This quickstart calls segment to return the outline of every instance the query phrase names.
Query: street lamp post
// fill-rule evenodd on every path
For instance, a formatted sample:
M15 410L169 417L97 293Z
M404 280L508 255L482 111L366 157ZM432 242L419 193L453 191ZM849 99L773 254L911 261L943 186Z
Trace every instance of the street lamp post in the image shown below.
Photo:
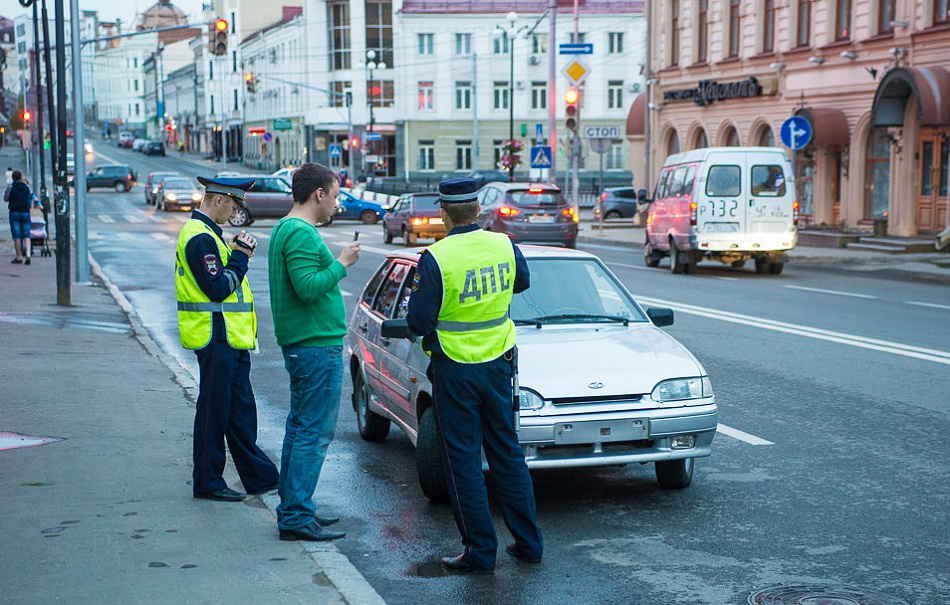
M367 60L365 63L361 62L359 66L368 70L369 75L368 100L370 115L370 120L366 132L375 132L375 116L374 112L375 96L375 89L374 72L377 70L385 70L387 66L384 61L376 62L376 51L372 49L367 51L366 56ZM375 141L369 141L372 151L375 151ZM366 165L366 154L364 154L364 173ZM382 85L380 88L382 93Z
M493 31L493 35L495 39L500 39L503 35L506 39L508 44L509 64L509 93L508 97L509 111L509 141L508 145L509 149L508 153L509 159L508 165L509 177L509 181L514 181L514 166L511 160L513 142L514 140L514 129L513 125L514 121L513 111L514 107L513 99L514 85L514 40L529 30L528 26L523 26L517 29L515 25L519 16L513 11L507 14L506 19L508 23L508 28L498 24Z

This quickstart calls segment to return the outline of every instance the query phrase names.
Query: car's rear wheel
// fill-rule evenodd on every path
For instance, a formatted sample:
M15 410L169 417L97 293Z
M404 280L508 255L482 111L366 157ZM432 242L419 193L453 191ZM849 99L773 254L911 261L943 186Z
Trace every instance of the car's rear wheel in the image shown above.
M657 461L655 464L655 472L658 483L664 488L673 489L680 489L688 487L691 483L694 466L694 459L690 458L685 459L664 461Z
M577 244L576 240L566 240L564 243L564 247L571 249L576 249Z
M405 227L402 231L403 242L406 247L416 244L417 240L417 236L414 234L405 230Z
M764 258L755 258L755 274L762 274L769 273L771 270L770 263Z
M784 266L784 262L772 262L770 268L770 273L774 275L778 275L782 273Z
M424 411L420 419L416 445L416 456L417 470L420 486L424 494L431 502L448 502L449 496L444 467L444 456L442 450L442 442L438 430L435 410L431 407Z
M369 409L370 392L361 371L357 371L354 380L354 404L360 436L366 441L375 442L381 442L388 436L391 424L390 420L379 415Z
M127 192L130 188L127 182L121 181L116 181L114 184L115 191L120 193Z
M605 216L606 219L615 219L622 218L622 214L618 211L616 210L612 210L608 212L607 212Z
M237 207L228 220L228 223L236 227L241 227L249 225L252 221L248 212L244 208Z
M740 269L744 267L746 262L745 260L738 260L730 263L731 267L735 268Z
M384 223L383 228L383 238L385 244L391 244L393 240L393 236Z
M677 247L674 241L671 238L670 243L670 268L672 273L677 274L683 274L685 271L685 264L683 261L683 254Z
M369 225L374 224L378 221L378 215L374 211L370 210L365 210L360 216L361 221L365 224Z
M647 234L643 250L644 252L644 261L646 266L655 268L659 266L661 256L654 249Z

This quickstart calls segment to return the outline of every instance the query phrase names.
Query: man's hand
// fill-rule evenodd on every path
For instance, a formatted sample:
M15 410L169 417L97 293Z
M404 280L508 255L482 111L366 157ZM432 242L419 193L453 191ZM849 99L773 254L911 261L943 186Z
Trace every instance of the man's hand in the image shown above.
M358 241L353 241L344 247L337 259L344 267L349 267L356 263L359 259L361 248L361 243Z
M250 259L254 256L257 240L251 235L243 230L235 236L230 244L231 250L239 250L245 253Z

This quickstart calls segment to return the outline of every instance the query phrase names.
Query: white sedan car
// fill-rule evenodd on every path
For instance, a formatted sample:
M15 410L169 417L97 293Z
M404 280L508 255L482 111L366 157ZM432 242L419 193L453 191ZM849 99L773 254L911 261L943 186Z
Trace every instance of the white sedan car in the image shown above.
M519 437L529 468L604 466L654 462L658 483L667 488L684 488L691 483L695 458L709 456L718 421L718 409L707 372L689 350L658 327L673 324L673 312L668 309L642 309L621 283L596 256L572 250L522 246L531 274L531 289L514 296L509 313L518 329L520 398ZM365 287L349 325L349 366L354 388L353 403L361 436L371 442L385 439L393 422L403 429L415 446L420 485L428 498L442 501L447 495L432 404L432 386L425 374L428 360L417 339L409 335L405 319L418 250L389 254Z

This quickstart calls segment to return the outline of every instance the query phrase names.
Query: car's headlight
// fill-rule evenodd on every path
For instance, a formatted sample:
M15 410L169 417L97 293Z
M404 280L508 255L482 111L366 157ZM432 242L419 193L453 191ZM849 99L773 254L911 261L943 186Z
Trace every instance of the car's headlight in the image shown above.
M706 377L681 378L666 380L657 384L651 393L651 398L655 401L661 403L686 401L707 398L713 396L711 381Z
M177 201L178 198L176 194L172 193L167 193L165 197L167 201Z
M159 190L159 188L157 187L153 187L152 190L153 194L157 194Z
M383 207L382 208L387 211L391 209L390 205L386 204L385 204L381 206Z
M192 194L191 199L196 202L201 201L202 197L201 193L196 192Z
M543 407L544 401L542 397L533 391L523 388L519 389L520 395L520 409L537 410Z

